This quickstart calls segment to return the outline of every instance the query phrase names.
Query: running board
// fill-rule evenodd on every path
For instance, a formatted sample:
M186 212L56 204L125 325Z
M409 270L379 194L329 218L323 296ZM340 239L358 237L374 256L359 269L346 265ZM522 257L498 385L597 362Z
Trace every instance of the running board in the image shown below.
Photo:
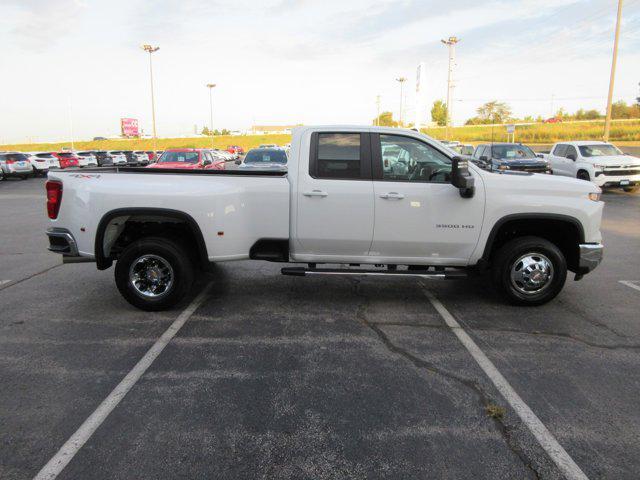
M378 270L350 269L327 269L296 267L286 267L281 269L282 275L298 276L317 275L339 275L362 276L376 276L399 277L414 277L432 279L456 279L467 278L467 273L461 270L447 271L411 270L388 270L384 271Z

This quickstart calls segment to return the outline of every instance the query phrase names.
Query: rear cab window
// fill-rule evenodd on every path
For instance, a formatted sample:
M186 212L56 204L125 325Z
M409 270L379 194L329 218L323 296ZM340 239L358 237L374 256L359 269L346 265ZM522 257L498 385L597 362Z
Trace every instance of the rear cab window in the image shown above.
M565 157L567 149L567 145L565 144L556 145L552 154L559 157Z

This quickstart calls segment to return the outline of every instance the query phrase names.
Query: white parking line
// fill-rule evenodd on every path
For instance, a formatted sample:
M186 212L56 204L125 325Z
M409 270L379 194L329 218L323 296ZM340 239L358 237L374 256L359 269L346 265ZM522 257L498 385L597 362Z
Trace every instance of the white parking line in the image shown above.
M444 320L447 325L462 343L512 408L531 432L559 469L568 480L588 480L588 478L580 468L573 460L550 432L497 369L489 359L444 306L430 291L424 287L423 292Z
M618 282L629 287L636 290L640 291L640 285L636 285L636 283L640 283L640 281L633 281L621 280Z
M50 480L56 478L97 429L137 382L196 310L203 302L211 286L209 283L203 290L186 308L124 378L102 402L98 407L84 422L34 478L36 480Z

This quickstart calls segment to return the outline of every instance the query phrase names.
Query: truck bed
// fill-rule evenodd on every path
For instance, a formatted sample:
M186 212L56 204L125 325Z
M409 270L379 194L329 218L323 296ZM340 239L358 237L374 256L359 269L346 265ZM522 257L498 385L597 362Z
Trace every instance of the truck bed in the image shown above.
M122 224L130 219L142 216L149 218L168 212L179 212L201 228L209 260L214 261L247 259L252 246L260 239L289 239L289 182L285 172L249 172L206 170L166 170L129 167L101 167L97 168L53 171L49 173L49 179L63 182L62 202L58 218L52 221L52 227L63 226L71 232L76 241L79 255L94 256L96 249L96 240L100 226L107 218L110 223Z

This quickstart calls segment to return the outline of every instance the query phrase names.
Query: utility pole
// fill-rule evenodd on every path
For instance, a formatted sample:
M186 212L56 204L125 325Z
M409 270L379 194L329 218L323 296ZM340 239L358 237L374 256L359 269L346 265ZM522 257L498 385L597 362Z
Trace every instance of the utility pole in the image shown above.
M453 91L454 87L453 78L453 68L455 65L455 45L460 41L456 36L452 36L445 40L440 40L443 44L448 46L449 60L448 73L446 111L446 126L445 135L447 140L449 140L449 132L451 124L452 114Z
M400 97L399 118L399 126L402 127L403 123L402 124L403 116L403 87L404 81L405 83L407 79L404 77L400 77L395 79L397 80L395 81L399 82L400 86Z
M380 95L377 95L376 98L376 103L377 115L374 124L377 126L379 126L380 114L380 99L381 99Z
M71 147L71 151L74 151L74 142L73 121L73 117L72 100L71 93L68 98L69 123L70 139Z
M554 102L555 96L553 93L551 96L551 107L550 118L554 118L555 117L554 106Z
M141 48L145 51L149 53L150 80L151 94L152 114L153 136L153 147L154 155L157 151L157 137L155 115L154 85L153 80L152 58L152 54L158 51L160 47L154 47L148 44L144 44Z
M213 122L213 117L212 96L213 87L214 89L216 86L216 84L211 84L211 83L206 85L206 86L209 90L210 102L210 131L212 144L211 145L213 150L214 148L214 143Z
M603 138L606 143L609 139L610 128L612 109L612 103L614 87L618 48L620 28L621 21L623 0L618 0L617 16L614 39L613 53L609 88L605 126Z

